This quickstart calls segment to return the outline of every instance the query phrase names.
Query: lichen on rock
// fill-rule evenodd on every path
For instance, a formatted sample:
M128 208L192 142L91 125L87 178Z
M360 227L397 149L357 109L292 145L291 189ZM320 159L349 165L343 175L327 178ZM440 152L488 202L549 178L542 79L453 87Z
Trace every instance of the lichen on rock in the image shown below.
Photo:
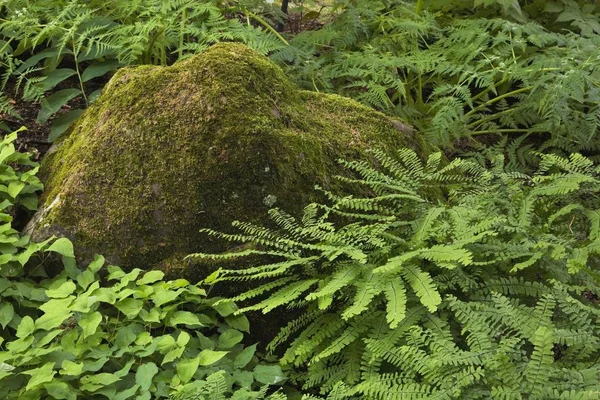
M170 269L181 265L178 261L187 253L219 250L199 229L206 227L227 232L233 220L257 221L264 218L268 209L275 206L294 212L315 199L314 184L333 188L332 176L341 172L337 159L356 159L370 147L394 149L416 143L414 136L403 124L346 98L298 90L272 62L239 44L225 43L213 46L205 52L169 67L144 66L120 69L108 84L100 97L83 115L65 138L45 158L42 165L42 178L46 186L41 209L27 229L39 240L56 233L74 240L77 254L85 258L97 253L104 254L111 262L130 267Z

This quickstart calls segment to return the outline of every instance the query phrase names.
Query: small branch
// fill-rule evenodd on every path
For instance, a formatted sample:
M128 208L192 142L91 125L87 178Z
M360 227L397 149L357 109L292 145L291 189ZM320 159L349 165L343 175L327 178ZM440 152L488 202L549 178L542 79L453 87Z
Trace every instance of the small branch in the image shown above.
M502 133L543 133L548 131L543 130L521 129L491 129L489 130L485 130L473 132L472 133L473 136L481 135L485 134Z
M489 121L496 119L500 116L504 114L510 113L515 111L517 111L513 108L505 110L504 110L488 116L487 117L473 122L468 125L468 127L473 128L477 127L477 126Z
M424 0L418 0L416 7L416 12L419 16L420 15L423 9L424 5Z
M524 88L518 89L504 94L500 96L494 98L478 106L467 113L466 112L465 116L469 116L484 108L497 102L505 98L514 96L521 93L531 90L533 87L529 86Z
M289 43L271 26L263 19L257 15L247 10L243 12L245 13L247 17L250 17L254 19L262 25L269 31L275 35L279 40L287 46L289 46Z

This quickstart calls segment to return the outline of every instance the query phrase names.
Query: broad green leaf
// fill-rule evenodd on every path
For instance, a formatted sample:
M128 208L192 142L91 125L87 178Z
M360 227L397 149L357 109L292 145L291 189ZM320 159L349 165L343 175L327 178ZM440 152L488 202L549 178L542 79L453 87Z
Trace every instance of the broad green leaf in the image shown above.
M142 390L147 390L151 387L153 378L158 372L158 367L153 362L149 362L141 365L137 369L136 373L135 380Z
M50 129L50 133L48 137L48 142L53 143L59 138L68 130L72 123L80 117L84 111L83 109L75 109L64 113L52 121L52 124Z
M72 388L64 382L57 380L53 380L52 382L44 383L44 388L53 399L68 399L72 398L73 392L73 388Z
M93 63L93 64L86 68L82 74L82 81L86 82L94 78L102 76L110 71L114 71L122 65L116 60L107 60L109 61L97 62Z
M17 329L16 336L19 338L23 338L27 336L32 334L35 328L35 325L33 320L30 316L27 316L23 317Z
M5 363L4 362L0 362L0 373L13 371L16 367L13 366Z
M235 304L235 303L228 301L221 301L216 303L212 306L222 317L226 317L234 313L238 310L238 308Z
M52 71L46 75L45 79L37 84L43 91L47 91L53 89L57 84L74 75L77 73L75 70L68 68L63 68L59 69Z
M189 334L187 332L183 331L181 331L176 341L176 344L181 347L182 347L186 346L189 342L191 338Z
M30 335L23 338L16 340L11 341L6 344L6 348L13 353L20 353L24 352L29 349L35 340L34 335Z
M84 290L88 288L88 286L96 280L96 278L93 272L89 270L85 270L79 275L78 275L76 279L78 283L81 287Z
M62 363L60 373L61 375L65 375L78 376L83 373L83 362L79 363L76 363L69 360L64 360Z
M250 332L250 324L248 319L245 315L242 314L238 315L228 315L225 319L226 323L232 328L248 333Z
M8 324L12 319L14 315L14 308L12 304L6 301L4 301L0 300L0 327L1 325L4 330Z
M52 313L68 311L75 298L76 297L72 295L65 298L53 298L47 301L38 308L47 313Z
M179 295L185 291L185 289L180 289L176 291L165 289L161 289L163 290L158 290L152 298L153 302L154 302L155 306L159 307L172 301L176 299Z
M229 349L239 343L243 340L243 334L235 329L228 329L222 333L219 337L218 341L218 345L220 349Z
M92 291L91 296L92 296L98 300L98 301L103 302L110 304L114 304L117 300L113 288L99 288L97 289Z
M65 238L59 238L50 245L45 251L50 251L58 253L62 255L62 256L74 258L74 254L73 245L71 241Z
M78 325L82 328L83 332L82 335L82 339L84 339L91 335L95 333L102 320L102 315L97 311L90 314L85 315L80 321L79 319Z
M55 362L48 362L41 367L22 372L22 374L30 375L31 377L28 382L25 391L31 390L39 386L44 383L52 381L53 378L56 373L53 369Z
M164 354L172 350L175 345L175 339L170 335L165 335L158 339L157 349L163 354Z
M102 255L98 255L96 254L93 259L90 263L87 268L87 270L95 274L97 272L102 268L105 263L105 259Z
M144 309L140 310L139 316L143 321L148 322L152 322L159 323L161 322L160 315L159 311L155 308L153 308L148 311Z
M59 56L59 49L53 46L45 49L37 53L30 57L18 67L17 72L23 73L28 69L35 66L38 62L47 58L51 58ZM67 51L69 54L70 52L68 49ZM17 55L17 52L14 54Z
M111 400L125 400L130 398L135 395L140 387L140 386L141 385L137 384L125 390L116 394Z
M233 377L235 380L242 388L251 389L251 387L254 382L254 377L252 372L250 371L246 371L234 370L233 375Z
M256 344L253 345L246 348L240 353L238 354L234 360L234 367L238 369L241 369L245 367L252 359L255 353L256 349Z
M155 271L150 271L144 274L143 278L138 279L136 283L139 285L145 285L153 283L161 280L164 278L164 274L162 271L154 270Z
M105 364L109 361L108 357L103 357L93 361L86 361L86 362L83 367L85 372L86 371L94 372L98 371L103 368Z
M174 327L181 324L190 326L191 327L199 327L203 326L196 315L188 311L176 311L171 317L168 322L168 326L172 326Z
M125 324L119 328L118 328L114 343L118 348L124 348L128 346L135 341L137 337L140 330L141 330L139 326L137 326L130 324Z
M115 303L115 307L130 319L134 318L138 315L144 304L145 303L141 300L131 298L127 298Z
M35 321L35 325L36 329L47 330L47 331L55 328L59 326L64 323L68 319L73 317L73 313L67 308L62 307L56 307L47 312Z
M40 348L44 347L45 346L51 342L59 335L65 332L63 330L59 328L59 329L52 330L48 332L41 338L36 342L36 346Z
M24 187L25 187L25 183L23 182L18 181L14 182L11 182L8 186L7 192L12 198L16 198Z
M199 357L197 357L190 359L180 359L177 364L177 374L183 384L188 383L192 378L198 369L200 360Z
M204 366L208 366L214 364L226 356L230 352L224 351L202 350L198 357L199 361L199 365Z
M181 357L184 351L185 351L185 347L175 347L175 348L168 352L163 359L161 363L161 365L163 365L167 363L172 362Z
M258 365L254 368L253 373L255 380L261 383L270 385L277 384L281 382L285 381L286 377L282 371L280 366L275 365L271 366L263 365Z
M120 380L119 377L111 373L98 373L100 374L88 375L82 377L80 381L85 385L95 386L99 386L101 387L110 385Z
M46 291L46 295L50 298L54 298L61 299L66 297L72 294L76 289L76 284L71 281L67 281L62 284L58 287L54 289L50 289Z
M102 93L102 89L97 89L88 95L88 102L91 104L97 100L101 94Z
M37 117L36 121L39 123L45 123L52 115L58 111L72 99L78 96L82 93L80 89L70 88L72 89L66 89L60 90L47 97L43 99L41 103L42 107Z

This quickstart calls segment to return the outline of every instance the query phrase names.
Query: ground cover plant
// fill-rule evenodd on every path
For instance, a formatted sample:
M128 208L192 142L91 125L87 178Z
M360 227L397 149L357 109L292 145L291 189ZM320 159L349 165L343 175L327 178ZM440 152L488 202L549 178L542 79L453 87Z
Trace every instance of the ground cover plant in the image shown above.
M551 31L534 18L526 18L516 1L498 1L474 2L480 5L504 5L508 14L514 15L517 9L522 18L502 17L501 8L484 8L479 12L460 12L461 8L473 7L473 2L461 1L437 2L454 11L440 14L439 7L424 1L420 8L403 1L339 1L336 18L319 30L302 32L290 40L290 45L275 51L272 57L288 66L290 73L302 86L312 90L331 91L355 98L378 109L404 118L416 126L429 142L445 149L458 142L463 145L495 134L530 135L547 147L598 154L597 134L600 115L598 92L599 64L596 50L600 44L597 32ZM595 7L590 4L588 18L600 27ZM547 13L542 15L557 15L562 21L569 16L564 13ZM557 11L563 10L559 4L553 4Z
M77 98L82 107L89 105L99 95L99 90L106 81L103 77L122 66L144 64L167 65L204 50L214 43L225 40L239 41L264 54L281 45L284 40L257 15L243 6L220 8L213 2L186 0L160 1L148 0L131 2L127 1L108 2L100 1L10 0L0 4L0 65L2 69L0 90L4 90L10 82L15 90L0 97L0 112L17 118L18 113L11 104L7 95L21 97L28 101L38 101L41 105L36 122L45 122L70 101ZM53 124L50 142L60 136L81 113L81 108L75 108L61 115ZM239 14L263 22L263 29L242 23L238 19L225 17L226 12Z
M393 157L377 151L378 169L363 161L346 163L358 176L352 181L371 189L373 197L339 196L328 192L332 204L309 206L300 220L274 208L269 214L280 230L239 222L240 234L208 233L236 242L246 243L246 250L219 255L197 254L189 257L219 261L260 255L269 257L272 262L241 269L221 269L208 278L208 282L254 282L251 289L230 299L245 304L238 312L257 311L268 314L283 307L302 310L301 315L284 326L268 347L281 356L281 363L296 367L296 378L305 389L316 388L323 393L335 393L336 398L385 399L592 399L600 389L600 355L598 261L600 250L600 215L597 208L600 168L578 153L567 158L540 154L535 171L525 174L514 158L503 158L496 149L479 158L460 158L444 163L439 152L422 161L412 150L401 150Z

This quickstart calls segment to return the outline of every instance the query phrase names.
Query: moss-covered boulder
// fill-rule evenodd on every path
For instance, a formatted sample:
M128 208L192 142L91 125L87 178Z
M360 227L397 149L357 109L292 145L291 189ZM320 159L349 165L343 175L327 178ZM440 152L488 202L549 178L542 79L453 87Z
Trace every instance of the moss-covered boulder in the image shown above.
M199 230L205 227L227 231L235 219L254 221L264 219L268 208L276 206L295 212L314 199L314 184L332 188L331 176L341 171L336 159L355 159L371 146L393 149L415 143L407 126L346 98L298 90L277 66L264 57L239 44L218 44L204 53L170 67L145 66L121 69L111 80L100 97L83 115L67 137L48 154L42 163L42 178L46 186L41 209L27 228L37 240L53 235L67 236L75 242L77 254L85 258L97 252L105 255L110 261L124 266L173 268L184 255L193 252L219 250Z

